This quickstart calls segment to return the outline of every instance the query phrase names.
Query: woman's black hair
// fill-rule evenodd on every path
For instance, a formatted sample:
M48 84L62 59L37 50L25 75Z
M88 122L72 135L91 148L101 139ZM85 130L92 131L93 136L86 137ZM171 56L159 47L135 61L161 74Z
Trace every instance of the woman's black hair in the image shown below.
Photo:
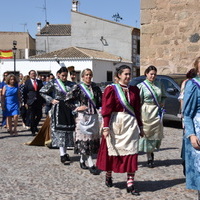
M153 70L157 72L157 68L155 66L151 65L144 71L144 75L146 76L146 74L147 74L151 71Z
M57 71L61 74L63 72L67 72L68 74L68 71L67 67L62 67Z
M70 75L76 75L76 71L75 70L71 70L73 71L70 71Z
M119 75L120 74L121 75L123 73L124 69L127 69L131 70L131 68L129 66L125 65L121 65L120 67L116 68L116 72L115 73L117 78L119 78L118 74Z
M189 70L186 75L186 78L191 79L195 77L196 77L197 73L196 74L196 70L197 69L193 68Z

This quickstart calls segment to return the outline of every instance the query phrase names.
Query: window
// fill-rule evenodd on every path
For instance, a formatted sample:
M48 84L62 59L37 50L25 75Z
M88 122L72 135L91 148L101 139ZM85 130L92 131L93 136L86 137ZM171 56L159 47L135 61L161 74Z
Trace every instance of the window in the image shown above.
M137 40L137 54L140 54L140 40Z
M111 71L107 71L107 81L112 81L113 79L113 72Z

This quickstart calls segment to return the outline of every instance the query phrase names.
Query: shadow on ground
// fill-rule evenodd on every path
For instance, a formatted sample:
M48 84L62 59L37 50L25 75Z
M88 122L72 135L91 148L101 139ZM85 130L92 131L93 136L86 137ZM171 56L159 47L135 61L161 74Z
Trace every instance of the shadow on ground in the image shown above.
M185 178L181 178L179 179L167 180L151 181L136 181L135 185L137 189L141 192L152 192L172 187L176 185L183 184L185 182ZM121 189L125 189L126 187L126 183L125 181L123 182L119 182L115 183L114 181L114 187Z
M182 159L170 159L172 160L168 159L166 160L156 160L154 161L155 165L155 167L159 167L164 166L166 167L174 165L181 165L182 163ZM147 161L143 162L138 162L138 164L144 166L142 167L147 167Z
M163 123L164 127L176 128L177 129L182 129L182 122L174 121L164 121Z

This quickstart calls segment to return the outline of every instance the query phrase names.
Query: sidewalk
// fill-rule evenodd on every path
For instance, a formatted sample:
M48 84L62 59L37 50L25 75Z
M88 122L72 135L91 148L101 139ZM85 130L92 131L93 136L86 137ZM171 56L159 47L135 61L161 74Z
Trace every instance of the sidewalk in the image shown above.
M182 130L177 128L164 127L165 134L160 151L155 153L155 163L157 167L151 169L146 167L146 155L143 154L139 156L139 169L136 174L135 183L141 195L137 197L126 192L126 174L113 174L114 187L108 189L104 183L104 179L105 173L103 172L98 176L91 175L88 170L82 170L79 166L79 156L73 154L72 150L68 151L71 157L72 162L69 166L61 164L58 149L50 149L46 147L28 146L23 144L34 139L29 131L24 130L20 126L19 137L12 137L7 133L5 128L0 130L0 199L3 200L113 200L111 199L120 200L128 199L145 200L192 200L197 199L197 191L189 190L185 190L185 179L182 172L182 167L180 157L180 150L182 139Z

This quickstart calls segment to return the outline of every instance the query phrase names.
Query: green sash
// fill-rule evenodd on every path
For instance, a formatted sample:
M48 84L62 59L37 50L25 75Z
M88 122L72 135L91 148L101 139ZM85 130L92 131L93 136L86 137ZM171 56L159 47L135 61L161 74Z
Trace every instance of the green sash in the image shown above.
M135 117L135 114L134 109L127 100L125 95L120 85L118 84L112 84L116 92L118 98L121 104L126 111L131 115Z

